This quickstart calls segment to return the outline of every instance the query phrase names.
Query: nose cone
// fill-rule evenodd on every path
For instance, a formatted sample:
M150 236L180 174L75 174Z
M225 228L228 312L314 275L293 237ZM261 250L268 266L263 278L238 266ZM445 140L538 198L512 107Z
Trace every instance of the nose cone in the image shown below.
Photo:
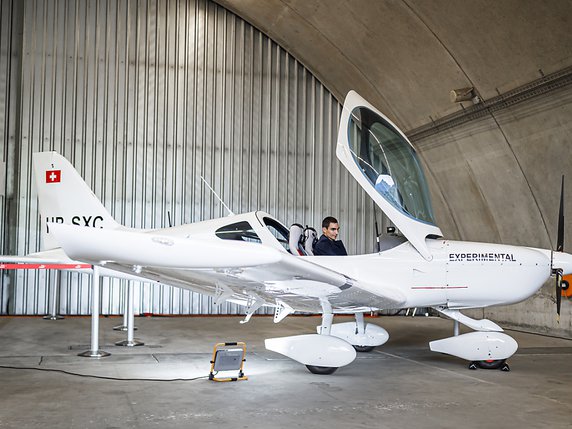
M562 269L564 275L572 274L572 255L567 253L561 252L553 252L553 268L558 269Z

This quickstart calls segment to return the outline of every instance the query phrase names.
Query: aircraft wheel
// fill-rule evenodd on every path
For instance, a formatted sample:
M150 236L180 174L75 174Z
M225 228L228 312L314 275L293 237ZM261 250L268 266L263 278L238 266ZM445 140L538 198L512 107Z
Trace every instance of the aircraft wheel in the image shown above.
M306 365L306 366L310 372L314 374L325 375L329 375L334 373L338 368L339 367L328 367L320 366Z
M567 280L563 280L561 284L561 287L563 291L564 291L568 290L569 286L570 286L568 281Z
M477 364L481 369L498 369L502 367L505 363L504 359L500 360L488 360L478 361Z
M365 346L353 345L354 349L358 352L362 352L365 353L370 352L374 350L375 346Z

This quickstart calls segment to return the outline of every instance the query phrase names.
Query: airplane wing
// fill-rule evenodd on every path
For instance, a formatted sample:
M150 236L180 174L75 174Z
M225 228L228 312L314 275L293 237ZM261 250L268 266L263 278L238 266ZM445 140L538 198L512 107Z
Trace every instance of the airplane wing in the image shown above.
M406 299L398 290L388 287L377 288L374 294L370 288L342 274L311 262L306 257L298 257L259 243L234 242L217 239L197 239L168 236L157 232L139 232L124 230L108 230L61 224L49 224L50 230L69 257L102 266L107 269L133 275L168 285L181 287L213 296L223 295L228 299L243 303L254 299L267 305L275 305L281 301L297 311L320 312L324 300L330 303L336 312L353 312L367 309L400 308Z

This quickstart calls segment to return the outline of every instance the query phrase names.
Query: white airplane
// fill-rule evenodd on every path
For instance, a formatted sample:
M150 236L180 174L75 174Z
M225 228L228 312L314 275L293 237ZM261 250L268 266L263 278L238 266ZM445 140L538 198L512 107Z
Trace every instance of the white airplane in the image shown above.
M304 251L295 235L269 214L259 211L157 230L139 230L123 227L114 220L68 161L54 152L37 153L33 159L46 248L53 249L24 257L0 257L2 261L27 262L31 260L56 261L79 261L102 267L102 275L140 279L189 289L215 297L216 304L229 300L246 306L246 322L260 306L274 306L276 324L295 311L322 313L322 322L316 333L269 339L265 342L267 349L281 353L305 365L312 373L329 374L355 360L357 351L368 351L385 343L390 338L386 330L377 325L364 323L363 313L383 309L430 307L475 331L431 342L430 349L470 361L473 367L509 369L505 361L516 352L518 344L492 321L471 319L459 310L517 303L533 295L551 275L555 275L558 307L563 275L572 273L572 255L562 252L563 232L562 202L559 225L558 251L504 245L446 240L434 220L426 181L415 150L402 132L388 118L352 90L345 99L337 143L336 156L402 234L377 253L351 256L300 256ZM333 324L333 316L340 313L355 313L356 322Z

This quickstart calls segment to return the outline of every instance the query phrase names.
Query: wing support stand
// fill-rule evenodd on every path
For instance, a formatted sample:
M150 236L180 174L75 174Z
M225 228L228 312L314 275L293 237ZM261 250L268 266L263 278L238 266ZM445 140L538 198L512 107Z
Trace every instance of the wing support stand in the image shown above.
M127 331L128 329L128 305L129 293L128 286L125 286L124 293L124 302L123 323L120 325L118 325L114 327L113 326L113 330L118 331ZM135 326L133 326L133 329L135 330L139 329Z
M92 307L91 316L91 347L88 351L78 354L78 356L98 359L104 357L110 356L110 353L103 351L99 349L99 317L100 295L100 278L99 267L94 265L92 268L92 277L91 300Z
M274 323L278 323L294 312L293 308L289 306L289 305L278 299L277 298L276 303L274 317Z
M248 298L245 319L239 322L242 324L248 323L253 314L265 303L265 301L257 295L251 293Z
M220 305L230 298L235 293L229 287L222 283L217 281L215 287L215 296L213 301L214 305L218 306Z
M145 344L142 342L134 339L134 291L132 282L128 280L127 287L126 312L127 316L127 339L122 341L116 342L115 345L118 346L133 347L138 346L142 346Z
M50 307L51 309L50 314L44 316L43 319L46 320L60 320L65 318L58 314L57 310L58 300L60 292L61 286L61 270L54 270L54 278L50 285Z

